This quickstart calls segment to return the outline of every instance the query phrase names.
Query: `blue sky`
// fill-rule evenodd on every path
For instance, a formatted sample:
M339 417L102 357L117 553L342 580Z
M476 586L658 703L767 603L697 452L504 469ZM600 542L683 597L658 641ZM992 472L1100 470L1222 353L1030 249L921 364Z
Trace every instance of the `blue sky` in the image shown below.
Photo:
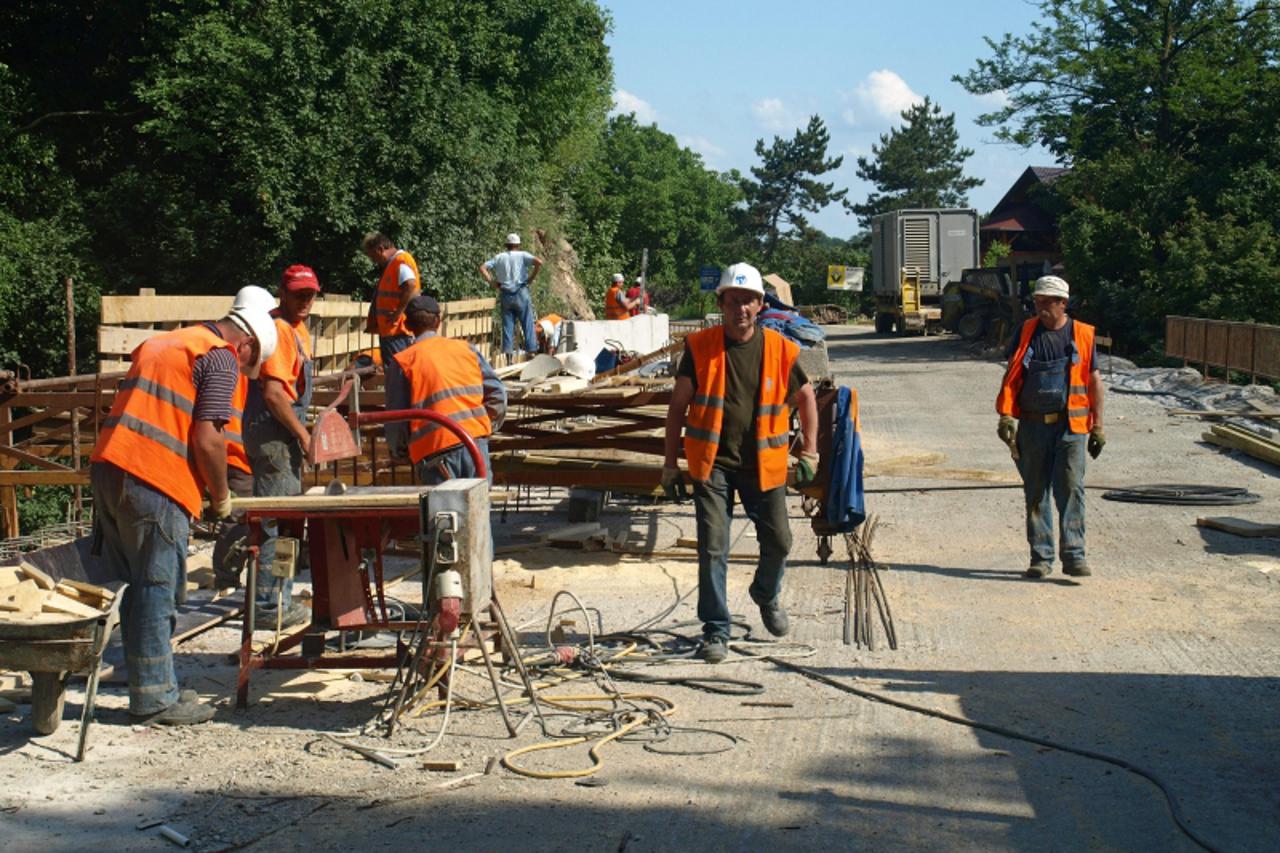
M978 126L973 119L993 106L991 99L972 96L949 78L967 71L987 52L984 35L997 40L1006 32L1025 35L1039 16L1038 7L1023 0L878 2L825 0L682 0L600 0L614 20L609 42L614 66L616 111L635 112L641 123L653 123L699 153L710 168L747 170L758 162L753 150L757 138L789 137L815 113L824 120L832 138L828 156L844 155L842 168L827 175L855 201L864 200L871 186L855 177L856 156L869 156L880 135L901 123L900 111L927 95L947 113L954 113L961 144L976 151L966 163L966 173L986 181L969 195L970 204L985 214L1028 165L1054 166L1053 158L1040 148L1026 150L994 142L993 129ZM835 205L814 217L812 222L832 236L846 238L857 230L857 220Z

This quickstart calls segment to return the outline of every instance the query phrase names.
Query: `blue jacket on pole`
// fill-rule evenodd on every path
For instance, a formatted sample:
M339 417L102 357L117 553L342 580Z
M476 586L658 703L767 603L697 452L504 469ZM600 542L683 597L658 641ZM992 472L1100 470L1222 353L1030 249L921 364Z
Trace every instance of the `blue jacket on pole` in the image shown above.
M840 533L852 532L866 517L863 483L863 469L864 459L857 422L857 405L856 394L846 387L840 387L837 392L836 409L832 440L833 457L826 499L827 521Z

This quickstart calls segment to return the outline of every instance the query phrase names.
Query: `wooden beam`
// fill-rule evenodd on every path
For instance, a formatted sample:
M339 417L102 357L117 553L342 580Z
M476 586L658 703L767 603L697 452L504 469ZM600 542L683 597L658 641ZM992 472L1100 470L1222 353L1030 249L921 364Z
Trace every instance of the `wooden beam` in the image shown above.
M79 470L64 469L58 470L0 470L0 487L46 485L89 485L90 481L88 468Z
M180 323L219 319L227 314L233 301L233 296L117 296L101 297L101 323L105 325L116 325L130 323Z

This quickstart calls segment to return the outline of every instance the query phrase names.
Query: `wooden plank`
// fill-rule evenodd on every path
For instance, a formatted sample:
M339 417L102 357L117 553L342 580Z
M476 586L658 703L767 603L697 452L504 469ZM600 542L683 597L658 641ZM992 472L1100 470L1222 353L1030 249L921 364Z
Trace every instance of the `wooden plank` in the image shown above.
M128 357L142 343L151 337L163 333L163 329L143 329L119 326L98 325L98 354Z
M1203 517L1196 519L1196 526L1218 530L1247 538L1257 538L1280 537L1280 524L1266 524L1233 517Z
M57 613L86 618L99 616L103 613L96 608L83 604L76 600L51 590L42 605L42 611Z
M55 471L68 470L65 466L51 462L37 455L6 445L0 445L0 454L9 457L17 462L32 465L38 468Z
M44 485L90 485L89 469L83 469L79 471L65 469L61 470L32 471L0 470L0 487L13 486Z
M28 579L7 588L0 592L0 611L24 613L39 613L45 600L49 595L48 591L40 588L34 581Z
M50 576L37 567L26 561L22 561L19 566L23 574L40 588L46 590L53 590L56 586L56 581Z
M233 296L117 296L102 296L101 303L100 322L104 325L116 325L132 323L154 323L173 322L178 323L221 319L229 310L233 301Z

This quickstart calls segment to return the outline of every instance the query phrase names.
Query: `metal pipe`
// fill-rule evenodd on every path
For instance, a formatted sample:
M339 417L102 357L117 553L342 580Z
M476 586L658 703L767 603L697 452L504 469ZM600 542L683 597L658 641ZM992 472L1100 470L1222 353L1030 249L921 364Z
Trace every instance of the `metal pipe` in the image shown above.
M470 454L479 478L487 478L489 471L482 454L472 436L454 421L430 409L402 409L352 415L352 420L357 426L395 422L403 420L427 420L444 427L458 437Z

